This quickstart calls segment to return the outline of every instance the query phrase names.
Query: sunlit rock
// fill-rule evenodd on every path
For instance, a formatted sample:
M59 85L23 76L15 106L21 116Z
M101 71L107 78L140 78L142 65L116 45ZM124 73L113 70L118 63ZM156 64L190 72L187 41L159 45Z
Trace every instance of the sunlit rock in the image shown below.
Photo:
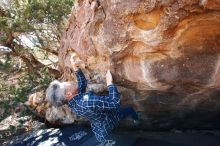
M220 106L220 70L219 65L220 59L219 55L220 51L220 7L218 0L180 0L176 1L172 0L163 1L149 0L116 0L77 0L69 17L68 24L61 41L61 47L59 51L59 60L60 70L63 74L63 80L69 80L74 78L73 74L66 66L67 62L66 59L69 53L73 52L77 53L84 62L85 66L83 71L91 84L105 87L105 74L108 68L110 68L114 78L115 84L119 86L120 92L122 92L122 104L131 104L138 110L142 112L143 123L152 123L145 127L149 127L155 124L155 127L168 127L171 125L187 127L209 127L219 120ZM104 91L107 88L100 88Z

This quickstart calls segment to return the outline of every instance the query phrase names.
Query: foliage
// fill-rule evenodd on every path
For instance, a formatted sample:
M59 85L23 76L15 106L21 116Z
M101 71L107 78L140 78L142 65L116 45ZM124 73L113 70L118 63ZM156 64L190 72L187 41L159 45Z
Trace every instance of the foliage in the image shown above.
M18 113L20 118L21 117L27 117L25 116L33 117L32 113L28 107L24 104L27 100L30 93L35 91L35 89L42 90L47 89L45 88L49 85L47 84L53 80L54 80L54 76L48 75L50 74L47 68L43 68L40 72L42 73L42 79L37 76L29 72L23 71L24 72L19 72L19 70L14 68L12 68L14 64L13 65L14 62L12 60L6 63L8 64L2 64L1 69L5 71L5 73L1 74L3 78L0 78L0 97L5 97L0 100L0 110L3 110L3 113L0 114L0 121L1 121L10 115L15 112L16 107L20 106L22 102L22 105L23 109ZM3 134L0 133L0 140L1 142L1 137L4 139L17 133L23 126L24 121L20 120L19 121L19 125L17 126L10 125L8 130L7 135ZM16 73L9 74L13 69L13 72L22 73L22 74L18 76L19 77L13 80L13 81L17 82L14 84L6 82L4 82L9 80L9 79L15 77L12 75L16 75Z
M26 102L29 94L38 90L45 90L49 83L57 77L56 67L57 59L50 59L58 56L57 49L59 48L60 36L65 27L65 22L67 17L70 12L73 5L73 0L4 0L0 1L0 47L9 48L9 51L2 55L1 48L0 49L0 117L0 121L14 113L17 106L22 103ZM18 114L21 116L30 115L29 108L26 108ZM11 126L9 129L11 133L15 133L18 127ZM51 63L44 64L43 60L49 60ZM18 64L18 60L22 60L22 65ZM29 44L26 43L28 39Z
M59 47L60 38L61 34L65 27L65 21L67 17L71 10L73 4L73 0L8 0L0 2L0 45L10 48L12 51L13 56L17 56L21 58L30 70L37 66L38 67L43 68L44 64L38 60L39 56L36 56L36 51L44 53L46 58L51 61L51 63L56 65L57 62L48 58L52 54L56 56L58 55L57 50ZM51 72L52 74L55 73L57 74L57 72Z
M47 24L52 23L56 25L60 24L70 11L71 8L73 4L73 0L8 0L8 2L3 5L1 9L2 9L3 13L0 20L0 24L1 32L13 31L16 32L22 32L26 33L34 30L37 29L37 25L44 24L42 23Z
M5 54L6 57L0 57L0 72L1 76L0 81L0 98L2 103L1 106L6 108L11 105L8 102L12 103L25 102L29 93L33 91L36 87L45 88L51 80L55 78L55 74L50 70L54 71L56 66L56 61L49 59L52 65L53 69L48 64L44 64L39 60L39 56L44 60L50 58L51 53L56 56L57 54L57 49L59 46L59 40L61 33L64 28L65 20L70 12L71 8L73 4L73 0L9 0L5 1L0 1L0 45L10 49L11 53ZM10 77L15 76L19 71L19 75L20 74L16 80L16 84L12 83L8 81ZM22 61L22 67L19 69L17 69L17 60L20 58ZM32 42L32 44L28 45L23 42L22 37ZM8 110L0 118L1 119L6 115L11 112ZM1 59L5 60L5 63L1 62ZM42 57L42 53L38 53L41 51L44 55Z
M28 96L31 92L35 92L35 90L45 90L48 85L55 77L49 73L48 68L44 68L40 69L41 74L42 78L40 78L34 74L30 72L26 71L19 71L19 69L11 68L15 65L12 60L11 61L3 63L1 67L2 67L0 71L2 78L0 78L0 95L1 99L0 103L1 109L12 109L19 103L23 103L27 101ZM12 110L5 110L4 114L0 114L0 121L6 117L11 114ZM1 72L1 70L3 70L6 72ZM13 70L13 73L9 73L12 72Z

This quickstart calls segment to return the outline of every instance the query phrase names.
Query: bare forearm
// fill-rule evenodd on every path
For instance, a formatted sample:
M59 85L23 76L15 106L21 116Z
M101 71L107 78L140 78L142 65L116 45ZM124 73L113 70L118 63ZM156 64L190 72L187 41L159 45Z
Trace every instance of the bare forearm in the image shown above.
M110 70L108 70L106 74L106 80L107 86L112 85L113 82L111 72L110 74Z

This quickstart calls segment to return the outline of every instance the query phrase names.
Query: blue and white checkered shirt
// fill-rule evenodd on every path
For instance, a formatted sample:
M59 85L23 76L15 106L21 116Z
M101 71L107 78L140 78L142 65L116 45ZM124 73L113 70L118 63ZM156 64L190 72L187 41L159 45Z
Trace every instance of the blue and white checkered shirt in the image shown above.
M91 124L92 131L93 131L96 137L99 142L104 142L110 131L119 123L120 119L120 111L119 113L120 105L120 96L116 86L112 85L108 86L109 95L107 96L95 96L92 91L86 92L85 92L87 84L87 81L84 75L80 69L76 71L76 75L78 83L78 94L71 99L68 103L68 105L74 113L88 120Z

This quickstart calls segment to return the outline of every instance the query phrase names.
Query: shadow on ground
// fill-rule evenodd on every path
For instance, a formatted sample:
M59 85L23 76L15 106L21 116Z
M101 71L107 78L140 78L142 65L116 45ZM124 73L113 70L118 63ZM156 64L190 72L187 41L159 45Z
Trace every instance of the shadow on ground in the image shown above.
M169 132L171 131L163 132L155 132L145 131L135 130L137 131L131 130L126 130L118 129L114 131L111 134L108 139L116 141L116 144L113 146L220 146L220 131L208 131L186 132ZM85 127L84 125L75 125L70 127L60 128L55 128L43 129L34 131L15 137L9 142L8 142L7 146L95 146L99 144L89 127Z

